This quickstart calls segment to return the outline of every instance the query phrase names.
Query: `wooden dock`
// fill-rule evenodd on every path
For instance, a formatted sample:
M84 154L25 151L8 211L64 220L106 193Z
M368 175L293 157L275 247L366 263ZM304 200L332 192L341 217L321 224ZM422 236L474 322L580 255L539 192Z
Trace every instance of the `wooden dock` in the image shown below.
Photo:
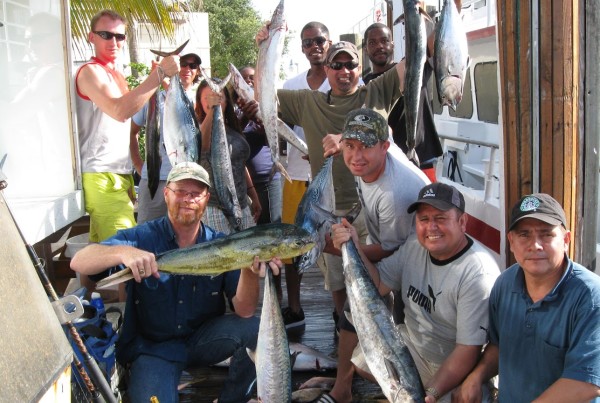
M288 335L289 341L302 343L328 355L335 357L337 347L334 337L334 323L332 317L333 305L330 292L324 290L323 281L323 276L317 268L313 268L303 275L301 293L302 303L306 318L305 332L295 332ZM183 375L181 383L191 383L180 392L180 402L213 402L218 395L227 373L227 369L221 368L200 368L192 370L193 374L187 373ZM356 376L353 385L353 396L355 402L369 402L386 401L378 385L373 384ZM335 377L335 371L317 372L298 372L294 371L292 375L293 390L297 389L305 381L315 376L328 376ZM284 295L284 305L286 304L285 281L283 281ZM257 317L260 312L260 306L257 312Z

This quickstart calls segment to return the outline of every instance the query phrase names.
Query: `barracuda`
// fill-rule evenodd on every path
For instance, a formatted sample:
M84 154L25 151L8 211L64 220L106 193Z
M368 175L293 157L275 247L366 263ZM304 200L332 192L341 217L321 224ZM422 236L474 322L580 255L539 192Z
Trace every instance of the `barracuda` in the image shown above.
M248 267L253 263L254 256L258 256L261 261L267 261L275 257L279 257L283 259L292 258L308 251L313 247L314 243L307 231L292 224L281 224L267 224L258 226L211 241L184 248L170 251L157 257L159 270L171 274L215 276L225 272ZM96 288L103 288L126 281L132 278L131 270L127 268L98 282Z

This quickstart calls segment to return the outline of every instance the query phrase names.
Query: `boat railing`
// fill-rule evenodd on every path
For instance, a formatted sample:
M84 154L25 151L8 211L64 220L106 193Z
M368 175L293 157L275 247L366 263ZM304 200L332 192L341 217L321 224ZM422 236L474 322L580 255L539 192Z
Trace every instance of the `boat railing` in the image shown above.
M489 161L481 161L483 166L482 171L484 182L484 201L495 204L499 194L500 179L498 175L495 171L495 167L499 150L499 145L496 143L469 138L439 134L439 138L444 141L449 140L453 142L464 143L465 147L464 151L467 152L470 145L486 147L490 149ZM462 168L468 171L466 163Z

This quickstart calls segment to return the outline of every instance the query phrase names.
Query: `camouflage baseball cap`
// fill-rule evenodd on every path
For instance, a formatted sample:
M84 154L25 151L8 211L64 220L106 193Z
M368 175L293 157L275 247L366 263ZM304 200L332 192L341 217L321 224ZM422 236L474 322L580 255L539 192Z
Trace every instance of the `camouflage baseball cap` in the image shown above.
M186 179L192 179L200 182L205 184L209 187L211 186L210 182L209 175L205 169L201 166L193 162L181 162L171 169L167 178L167 183L175 182Z
M386 141L389 137L389 130L387 121L382 115L370 109L362 108L350 112L347 114L342 135L341 140L348 139L355 139L362 142L368 147L372 147L380 141Z
M340 41L330 46L327 53L326 58L326 64L331 63L335 57L340 53L344 52L351 56L354 61L359 61L358 51L356 46L353 43L345 41Z

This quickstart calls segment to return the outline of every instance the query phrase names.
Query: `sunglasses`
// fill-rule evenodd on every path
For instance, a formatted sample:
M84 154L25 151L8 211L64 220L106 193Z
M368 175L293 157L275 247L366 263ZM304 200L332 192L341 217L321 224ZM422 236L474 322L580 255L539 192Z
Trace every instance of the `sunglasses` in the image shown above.
M126 35L124 34L108 32L109 31L93 31L93 33L101 37L102 39L107 40L111 40L115 37L118 42L124 41L126 39Z
M181 68L188 67L191 69L198 69L199 65L198 63L192 62L180 61L180 66Z
M326 37L321 36L317 36L319 37L311 38L307 38L302 40L302 45L303 47L308 49L308 48L312 47L313 43L314 43L318 46L323 46L327 41Z
M358 67L359 63L357 61L351 60L353 61L341 62L331 62L329 65L330 68L334 70L340 70L344 67L349 70L352 70Z

